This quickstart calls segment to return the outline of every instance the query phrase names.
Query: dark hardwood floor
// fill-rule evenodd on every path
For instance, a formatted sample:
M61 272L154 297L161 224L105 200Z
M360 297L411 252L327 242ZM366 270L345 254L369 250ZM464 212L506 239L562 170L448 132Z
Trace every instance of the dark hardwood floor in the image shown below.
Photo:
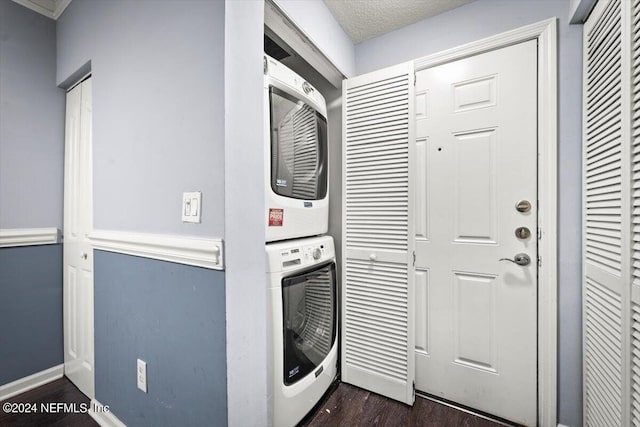
M71 383L68 378L64 377L14 397L0 403L0 427L34 427L38 426L64 427L68 426L87 427L99 426L87 413L82 413L84 409L89 408L90 400ZM6 403L11 403L9 414L4 407ZM18 413L18 409L22 412L33 412L31 413ZM60 404L68 404L66 408Z
M501 427L509 424L494 422L431 400L417 397L414 406L410 407L403 404L347 384L341 383L335 385L313 412L300 423L299 427L357 427L361 426L400 427ZM19 395L0 403L1 406L7 403L36 405L37 413L8 413L0 408L0 427L36 427L40 426L63 427L91 427L99 425L86 413L82 413L82 404L89 406L89 399L76 388L67 378L63 378ZM41 404L56 404L59 403L76 404L75 408L69 406L65 412L61 407L57 413L47 413L42 410ZM53 405L52 410L57 410Z
M431 427L501 427L509 424L495 422L451 407L444 404L417 396L414 406L410 407L401 403L367 391L348 384L340 383L309 416L300 423L299 427L319 427L323 426L340 427L372 426L389 427Z

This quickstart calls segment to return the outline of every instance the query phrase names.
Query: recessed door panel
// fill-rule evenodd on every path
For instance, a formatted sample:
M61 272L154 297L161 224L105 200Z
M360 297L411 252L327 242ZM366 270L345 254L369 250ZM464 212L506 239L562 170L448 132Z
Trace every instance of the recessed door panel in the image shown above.
M416 334L416 351L426 355L429 353L429 317L430 313L429 304L429 270L415 270L415 302L416 318L415 322Z
M496 243L496 226L498 215L496 208L496 160L496 129L490 129L454 134L456 157L456 172L455 227L454 242Z
M416 141L415 159L416 173L416 193L418 196L416 202L414 214L415 224L415 238L421 240L429 240L429 225L427 211L429 204L428 170L429 158L429 140L425 138Z
M455 351L454 356L454 362L474 368L496 373L495 334L495 295L496 289L495 276L472 274L458 272L454 274L453 297L456 316L454 330Z
M452 84L454 112L462 112L480 108L492 107L496 105L496 76L490 76Z

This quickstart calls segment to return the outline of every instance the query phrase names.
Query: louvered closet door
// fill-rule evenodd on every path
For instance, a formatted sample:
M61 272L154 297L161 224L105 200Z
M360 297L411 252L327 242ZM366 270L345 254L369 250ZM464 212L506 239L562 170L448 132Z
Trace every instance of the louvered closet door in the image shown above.
M344 215L342 296L342 381L349 383L409 404L414 402L414 338L412 264L413 250L410 193L410 163L413 132L413 90L414 76L412 63L407 63L347 80L343 84L344 115L343 138L344 144L343 201Z
M584 421L586 426L619 426L628 425L625 407L627 402L626 347L629 341L626 336L628 314L629 276L628 242L629 238L629 206L628 163L629 153L625 138L628 134L625 125L625 86L623 21L629 2L619 0L599 1L584 27L584 69L585 87L584 148L584 219L585 233L583 241L585 278L583 283L584 349Z

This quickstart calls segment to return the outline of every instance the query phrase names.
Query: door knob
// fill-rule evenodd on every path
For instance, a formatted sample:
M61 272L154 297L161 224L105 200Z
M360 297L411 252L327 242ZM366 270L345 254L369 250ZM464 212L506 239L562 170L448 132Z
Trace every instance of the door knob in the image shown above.
M519 253L514 256L514 259L506 258L502 258L498 261L509 261L515 264L522 266L527 266L531 263L531 259L530 258L527 254L523 253Z
M377 259L377 255L375 253L371 253L369 256L369 259L372 261L376 261Z

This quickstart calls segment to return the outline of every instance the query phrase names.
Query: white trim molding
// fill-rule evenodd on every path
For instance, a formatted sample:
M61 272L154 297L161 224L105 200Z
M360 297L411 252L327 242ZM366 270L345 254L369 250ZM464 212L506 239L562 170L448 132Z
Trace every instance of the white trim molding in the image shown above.
M41 245L56 244L61 242L61 234L59 228L22 228L20 229L0 229L0 248L11 247Z
M88 236L94 249L120 253L154 259L195 266L219 270L224 270L223 257L223 243L220 239L141 233L104 230L95 230Z
M57 20L71 2L71 0L14 0L12 1L54 20Z
M104 405L92 398L90 407L89 414L101 427L126 427L126 425L113 414L110 410L109 405Z
M557 426L557 245L557 206L558 202L557 185L557 153L558 149L557 124L557 18L552 18L418 59L414 63L417 71L530 40L538 40L538 164L539 234L538 306L538 426Z
M19 379L7 384L0 386L0 401L3 401L20 394L41 386L58 379L62 378L65 365L61 364Z

